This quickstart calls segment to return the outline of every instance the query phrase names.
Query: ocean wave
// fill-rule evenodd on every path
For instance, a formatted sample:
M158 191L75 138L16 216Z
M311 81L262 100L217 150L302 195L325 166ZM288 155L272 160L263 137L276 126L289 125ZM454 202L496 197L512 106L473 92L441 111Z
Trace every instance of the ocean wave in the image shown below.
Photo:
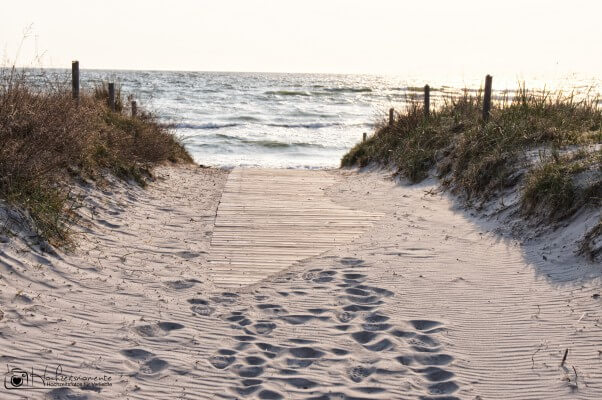
M334 114L330 114L318 113L313 111L295 110L295 111L288 114L294 117L301 117L320 118L334 118L338 117Z
M305 91L294 91L280 90L278 91L266 91L265 94L270 95L291 96L311 96L311 94Z
M311 87L320 90L311 92L305 91L285 90L271 91L267 91L263 93L267 95L290 96L301 96L305 97L316 96L332 95L334 93L371 93L373 90L370 88L364 87L360 88L348 87L339 87L331 88L315 85Z
M338 126L342 125L340 123L336 123L332 122L334 123L310 123L288 124L280 124L274 123L267 124L265 125L273 127L294 128L303 128L316 129L328 127Z
M306 148L308 147L323 148L323 145L302 142L292 143L283 142L275 140L256 140L244 139L240 141L246 144L260 147L271 148L289 148L302 147Z
M367 93L372 92L372 89L367 87L361 88L346 87L343 87L339 88L326 88L323 90L330 92L341 92L360 93Z
M181 124L175 124L173 128L180 129L203 130L212 130L225 128L238 126L241 124L233 123L228 123L220 124L216 123L194 124L183 123Z
M322 145L313 143L299 142L292 142L294 143L280 141L271 139L254 139L246 138L230 135L220 133L216 133L215 137L226 140L226 143L234 144L241 143L245 145L262 147L269 148L293 148L297 147L302 148L325 148Z
M243 139L239 138L241 137L229 135L221 133L217 133L216 132L215 137L223 139L231 140L242 141Z
M258 122L262 121L262 119L255 117L247 115L243 115L239 116L234 116L228 119L230 119L233 120L251 122Z

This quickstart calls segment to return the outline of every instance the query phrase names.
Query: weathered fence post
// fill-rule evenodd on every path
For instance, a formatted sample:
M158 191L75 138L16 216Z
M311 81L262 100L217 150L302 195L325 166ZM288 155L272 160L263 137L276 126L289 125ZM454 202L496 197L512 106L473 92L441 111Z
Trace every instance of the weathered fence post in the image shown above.
M426 118L428 118L430 113L430 88L428 84L424 86L424 114Z
M363 134L363 141L364 143L367 139L367 134L365 131Z
M78 103L79 101L80 82L79 65L79 61L72 61L72 96Z
M131 113L132 117L136 117L137 113L137 103L134 99L132 102L131 100Z
M111 111L115 111L115 84L113 83L108 83L108 97L109 107Z
M482 117L485 122L489 119L491 107L492 82L492 76L487 74L485 82L485 87L483 103L483 113Z
M394 108L390 108L389 113L389 127L392 127L394 123Z

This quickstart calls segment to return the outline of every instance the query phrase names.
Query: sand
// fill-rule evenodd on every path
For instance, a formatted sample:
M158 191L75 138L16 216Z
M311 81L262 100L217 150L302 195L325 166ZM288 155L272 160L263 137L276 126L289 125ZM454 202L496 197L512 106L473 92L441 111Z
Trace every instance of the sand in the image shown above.
M542 258L542 241L524 245L501 233L499 220L478 218L461 209L447 194L438 193L435 181L408 187L390 179L386 172L320 171L320 201L351 215L381 215L355 235L304 259L289 260L291 265L281 272L272 271L252 285L223 289L210 269L214 225L228 174L223 171L190 167L159 169L160 179L144 190L117 184L109 191L87 190L78 249L69 252L33 247L17 236L0 242L0 359L9 368L53 370L61 363L64 373L75 375L110 375L112 385L34 390L0 390L0 398L101 399L454 399L495 399L602 398L601 268L570 254L559 262ZM560 365L566 349L570 349L564 365Z

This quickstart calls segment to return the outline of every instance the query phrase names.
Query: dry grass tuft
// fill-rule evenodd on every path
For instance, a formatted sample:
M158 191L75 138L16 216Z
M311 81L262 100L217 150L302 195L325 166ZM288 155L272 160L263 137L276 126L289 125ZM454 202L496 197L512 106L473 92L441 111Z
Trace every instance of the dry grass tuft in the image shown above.
M581 243L580 250L581 254L585 255L592 261L602 261L602 218L599 223L590 230L585 236Z
M395 167L398 174L413 182L420 182L434 170L445 185L463 196L468 203L487 200L507 188L522 184L522 209L525 215L536 215L542 220L552 221L568 217L581 207L602 207L602 116L598 100L590 98L578 101L571 95L530 92L520 86L512 100L506 98L493 104L490 120L485 123L481 120L482 99L480 93L448 99L426 119L421 104L412 102L396 119L392 128L384 121L378 124L375 134L366 141L355 146L342 159L341 166L365 166L372 163ZM542 150L553 155L534 163L528 158L528 152ZM567 157L558 154L573 154Z
M150 114L143 114L135 119L123 113L123 100L119 92L118 110L112 113L108 108L104 92L98 88L90 93L82 90L79 104L72 100L70 89L60 85L35 86L27 82L24 73L20 73L13 68L0 70L0 199L24 211L30 216L34 226L40 235L54 243L62 243L68 239L70 216L69 184L75 179L97 179L107 170L127 180L133 179L142 184L151 167L163 162L192 162L191 158L174 136Z

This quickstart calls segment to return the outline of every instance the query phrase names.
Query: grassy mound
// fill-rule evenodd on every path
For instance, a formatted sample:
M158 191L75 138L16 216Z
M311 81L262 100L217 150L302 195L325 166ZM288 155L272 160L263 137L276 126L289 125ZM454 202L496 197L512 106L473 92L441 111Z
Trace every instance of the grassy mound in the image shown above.
M394 167L401 176L412 182L420 182L434 170L445 186L450 188L472 204L489 200L505 189L521 184L521 209L525 215L536 215L548 221L566 218L582 207L602 207L602 112L596 99L576 101L571 97L530 92L520 87L512 101L505 100L494 104L488 122L481 121L482 99L479 94L472 96L467 93L459 98L449 99L426 119L421 104L413 103L397 116L392 127L384 121L378 125L375 133L366 141L355 146L342 159L342 166L364 166L373 163Z
M35 86L13 70L2 70L0 74L0 200L28 213L38 234L56 244L63 242L67 239L72 203L69 198L69 184L76 179L98 180L106 170L126 180L132 179L143 185L145 176L150 176L150 167L165 162L192 162L191 158L178 141L152 114L144 113L135 118L126 114L122 106L114 113L108 108L106 94L101 91L81 92L79 104L74 101L68 88L49 85L42 87ZM118 104L124 104L120 97Z

